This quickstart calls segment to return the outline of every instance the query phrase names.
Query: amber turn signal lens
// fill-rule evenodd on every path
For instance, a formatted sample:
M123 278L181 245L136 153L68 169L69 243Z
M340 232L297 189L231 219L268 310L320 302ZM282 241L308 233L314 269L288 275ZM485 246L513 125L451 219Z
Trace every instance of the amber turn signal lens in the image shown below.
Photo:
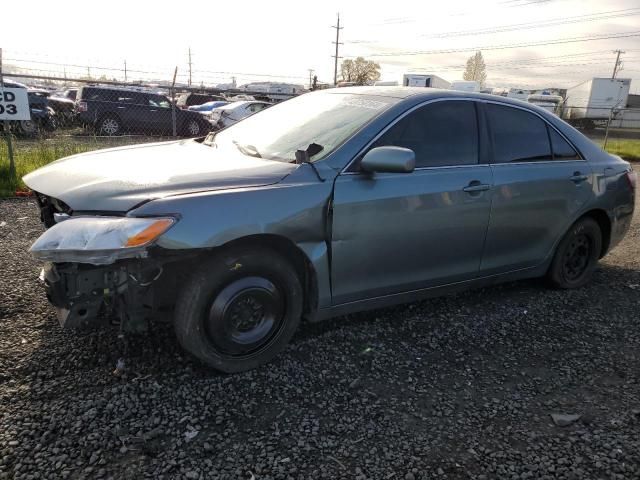
M163 233L173 224L173 220L169 219L159 219L145 229L128 239L124 247L133 247L145 245L159 236Z

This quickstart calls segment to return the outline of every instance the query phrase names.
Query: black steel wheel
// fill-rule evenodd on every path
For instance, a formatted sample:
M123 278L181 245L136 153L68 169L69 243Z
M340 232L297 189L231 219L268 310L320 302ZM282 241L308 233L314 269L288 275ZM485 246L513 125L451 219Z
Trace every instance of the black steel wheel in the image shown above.
M183 348L213 368L228 373L251 369L269 361L286 346L298 326L302 312L302 288L295 269L282 256L263 248L242 248L228 251L207 261L195 272L179 294L175 312L175 328L177 337Z
M597 222L591 218L585 217L575 223L559 243L548 273L548 278L555 287L568 289L581 287L589 281L595 269L602 250L602 235L601 230Z
M262 277L252 276L241 278L230 283L217 294L213 300L205 322L205 326L209 339L220 351L233 356L242 356L249 355L271 340L279 331L283 323L285 312L285 297L278 287L270 280Z

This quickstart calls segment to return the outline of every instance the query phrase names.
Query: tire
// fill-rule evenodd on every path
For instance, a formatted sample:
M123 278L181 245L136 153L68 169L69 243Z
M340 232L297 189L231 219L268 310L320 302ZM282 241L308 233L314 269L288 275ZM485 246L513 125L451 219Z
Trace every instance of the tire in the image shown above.
M547 275L548 279L552 286L563 289L569 289L582 287L590 281L599 259L602 248L602 232L597 222L591 218L585 217L575 222L559 243Z
M183 136L190 137L195 137L202 136L205 132L203 127L201 123L194 119L190 119L185 122L183 128L182 127Z
M96 127L97 134L103 136L116 136L122 134L122 123L119 118L114 115L109 114L102 117L97 124Z
M27 137L32 138L36 137L40 132L40 128L37 122L33 120L25 120L21 121L18 121L17 125L17 129L20 135Z
M271 250L256 248L229 249L205 262L192 275L179 294L176 304L174 324L177 338L183 348L209 366L224 373L233 373L252 369L269 361L285 347L298 327L302 313L303 295L301 284L295 270L289 262Z

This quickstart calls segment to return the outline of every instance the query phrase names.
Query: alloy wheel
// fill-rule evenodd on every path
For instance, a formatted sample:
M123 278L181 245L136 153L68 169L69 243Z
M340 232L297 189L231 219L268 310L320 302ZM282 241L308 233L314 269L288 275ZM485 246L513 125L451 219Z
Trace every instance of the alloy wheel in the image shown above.
M101 127L101 133L108 135L114 135L118 133L120 127L116 119L111 118L107 118L102 121Z

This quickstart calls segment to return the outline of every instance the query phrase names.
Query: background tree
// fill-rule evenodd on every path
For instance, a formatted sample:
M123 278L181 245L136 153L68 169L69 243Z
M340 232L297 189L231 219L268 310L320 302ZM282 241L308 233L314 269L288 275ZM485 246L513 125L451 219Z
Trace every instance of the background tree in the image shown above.
M463 80L475 81L479 82L482 88L486 80L486 66L481 52L479 51L472 56L467 60L465 71L463 75Z
M354 60L348 59L343 61L341 64L341 73L342 81L349 82L355 82L356 85L369 85L380 79L380 65L376 62L368 60L362 57L358 57Z

